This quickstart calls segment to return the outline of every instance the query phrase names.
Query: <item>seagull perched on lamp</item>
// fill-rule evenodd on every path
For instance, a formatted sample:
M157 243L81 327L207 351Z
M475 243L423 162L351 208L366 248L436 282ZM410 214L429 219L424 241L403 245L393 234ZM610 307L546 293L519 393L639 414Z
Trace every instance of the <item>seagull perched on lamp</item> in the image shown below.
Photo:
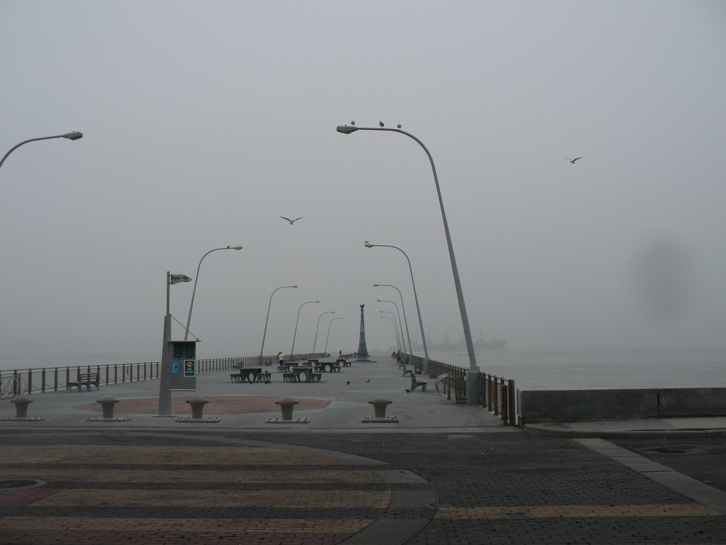
M302 219L302 217L299 217L295 219L292 219L292 220L286 217L280 216L279 217L283 219L284 219L289 222L290 225L293 225L294 222L300 219Z

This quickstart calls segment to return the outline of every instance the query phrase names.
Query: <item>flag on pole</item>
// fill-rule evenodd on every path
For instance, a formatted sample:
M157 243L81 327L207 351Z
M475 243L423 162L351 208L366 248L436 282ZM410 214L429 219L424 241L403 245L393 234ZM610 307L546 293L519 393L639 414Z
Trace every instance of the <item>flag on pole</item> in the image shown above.
M183 274L170 274L169 277L169 283L173 285L174 284L182 282L188 282L192 280L193 279Z

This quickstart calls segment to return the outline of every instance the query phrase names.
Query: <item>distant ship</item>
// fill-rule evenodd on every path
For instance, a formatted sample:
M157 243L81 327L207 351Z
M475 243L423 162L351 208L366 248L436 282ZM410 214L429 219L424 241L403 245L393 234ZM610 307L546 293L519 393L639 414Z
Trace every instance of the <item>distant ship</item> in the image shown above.
M506 340L498 339L493 339L489 341L486 341L481 338L473 342L475 350L488 351L505 350L505 346ZM440 343L434 343L429 347L433 351L442 352L466 350L466 342L462 339L461 341L453 343L445 339L445 340Z
M485 341L483 338L483 332L480 330L479 338L473 342L475 350L484 351L504 350L506 341L501 339L493 339L489 341ZM462 339L458 342L453 343L447 338L451 331L451 328L441 343L435 343L431 345L431 350L441 352L466 350L466 346L465 339Z

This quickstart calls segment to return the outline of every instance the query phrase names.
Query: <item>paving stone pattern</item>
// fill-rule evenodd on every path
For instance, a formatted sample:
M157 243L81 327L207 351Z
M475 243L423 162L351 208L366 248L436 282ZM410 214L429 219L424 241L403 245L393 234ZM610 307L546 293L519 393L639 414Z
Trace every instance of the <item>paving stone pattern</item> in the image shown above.
M48 544L301 544L454 544L633 543L683 544L726 543L726 517L570 439L535 436L524 433L317 433L208 431L186 434L171 431L87 430L5 431L0 449L0 479L40 479L48 482L42 487L0 490L0 541L3 545Z

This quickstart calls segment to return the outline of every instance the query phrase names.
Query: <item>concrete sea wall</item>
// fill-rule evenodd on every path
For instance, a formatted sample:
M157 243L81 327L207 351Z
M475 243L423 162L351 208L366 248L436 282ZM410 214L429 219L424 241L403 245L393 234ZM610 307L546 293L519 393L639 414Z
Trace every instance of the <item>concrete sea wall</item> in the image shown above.
M618 419L653 418L710 416L726 416L726 388L666 388L662 389L607 389L575 390L517 390L517 402L520 424L542 422Z

